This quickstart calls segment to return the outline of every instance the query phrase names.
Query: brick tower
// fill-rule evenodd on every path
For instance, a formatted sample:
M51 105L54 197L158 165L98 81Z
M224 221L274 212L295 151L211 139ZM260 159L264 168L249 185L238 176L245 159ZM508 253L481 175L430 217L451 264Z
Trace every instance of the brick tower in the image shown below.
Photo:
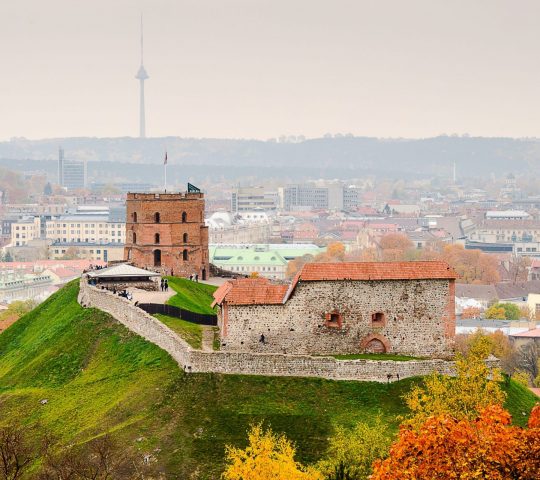
M206 279L209 274L208 229L204 223L204 194L199 191L184 193L128 193L126 201L126 241L124 253L124 259L139 267L179 276L187 276L198 273L200 279Z

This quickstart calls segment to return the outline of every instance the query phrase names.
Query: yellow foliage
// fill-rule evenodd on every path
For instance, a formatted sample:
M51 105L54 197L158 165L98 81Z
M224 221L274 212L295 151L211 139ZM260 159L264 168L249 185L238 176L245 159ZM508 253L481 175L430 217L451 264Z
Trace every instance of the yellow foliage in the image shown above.
M237 448L230 445L226 446L226 467L222 476L223 480L322 480L322 475L313 468L306 467L294 460L295 448L285 436L275 434L268 428L265 432L261 424L252 426L248 434L249 445L244 449Z
M467 357L457 353L455 367L457 376L451 377L435 373L427 377L424 381L424 386L415 386L405 398L413 416L408 423L417 426L423 424L429 417L446 414L458 419L472 419L476 417L482 408L493 405L502 405L505 399L505 394L501 389L498 382L502 379L499 369L491 369L486 365L485 360L490 353L492 346L490 339L485 337L478 337L477 342L471 343Z

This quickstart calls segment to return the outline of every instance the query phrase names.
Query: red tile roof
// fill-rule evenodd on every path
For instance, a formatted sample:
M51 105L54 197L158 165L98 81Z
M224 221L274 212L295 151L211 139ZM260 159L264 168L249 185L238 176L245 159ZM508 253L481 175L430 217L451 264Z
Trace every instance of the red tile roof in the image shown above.
M220 304L225 300L228 304L237 305L264 304L283 304L289 298L299 281L321 281L358 280L400 280L423 279L454 279L458 276L445 262L437 261L426 261L422 262L373 262L341 263L309 263L304 265L301 271L297 273L291 285L274 284L265 278L231 280L220 286L213 294L214 304Z
M540 338L540 328L530 330L519 333L516 333L511 335L512 337L533 338Z
M228 304L235 305L266 304L282 304L289 285L278 284L274 284L265 278L258 278L254 279L248 278L246 279L239 279L231 280L220 286L213 294L215 300L213 305L220 304L225 300Z
M418 262L366 262L344 263L308 263L304 265L300 274L300 281L345 280L397 280L420 279L456 279L457 275L446 262L438 261L422 261Z

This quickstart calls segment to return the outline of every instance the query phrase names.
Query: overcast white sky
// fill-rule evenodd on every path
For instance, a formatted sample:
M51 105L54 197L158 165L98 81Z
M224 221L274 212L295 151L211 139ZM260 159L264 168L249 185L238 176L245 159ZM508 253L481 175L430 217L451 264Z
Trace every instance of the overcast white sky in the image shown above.
M540 0L104 0L4 0L0 2L0 140L16 136L35 138L74 136L136 136L138 132L138 82L134 77L139 65L139 15L142 10L145 24L145 66L151 78L146 82L147 136L246 137L266 139L284 134L319 136L329 131L386 137L425 137L447 132L491 136L540 136Z

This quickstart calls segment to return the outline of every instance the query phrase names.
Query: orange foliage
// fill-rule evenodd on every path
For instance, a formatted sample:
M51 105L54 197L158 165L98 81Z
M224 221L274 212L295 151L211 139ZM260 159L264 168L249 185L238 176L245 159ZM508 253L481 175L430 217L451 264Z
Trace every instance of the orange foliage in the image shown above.
M461 245L445 245L440 257L453 267L460 277L458 281L465 283L472 283L489 284L498 282L500 278L498 271L498 263L495 257L477 250L467 250Z
M471 479L483 479L500 480L512 478L521 480L539 478L540 472L540 407L535 407L531 413L528 429L511 426L509 413L499 406L495 405L483 408L478 418L457 420L449 415L432 416L417 430L411 426L402 426L397 440L391 448L389 459L375 461L372 480Z
M463 309L461 317L464 319L472 319L477 318L479 317L481 312L480 308L474 307L467 307Z

